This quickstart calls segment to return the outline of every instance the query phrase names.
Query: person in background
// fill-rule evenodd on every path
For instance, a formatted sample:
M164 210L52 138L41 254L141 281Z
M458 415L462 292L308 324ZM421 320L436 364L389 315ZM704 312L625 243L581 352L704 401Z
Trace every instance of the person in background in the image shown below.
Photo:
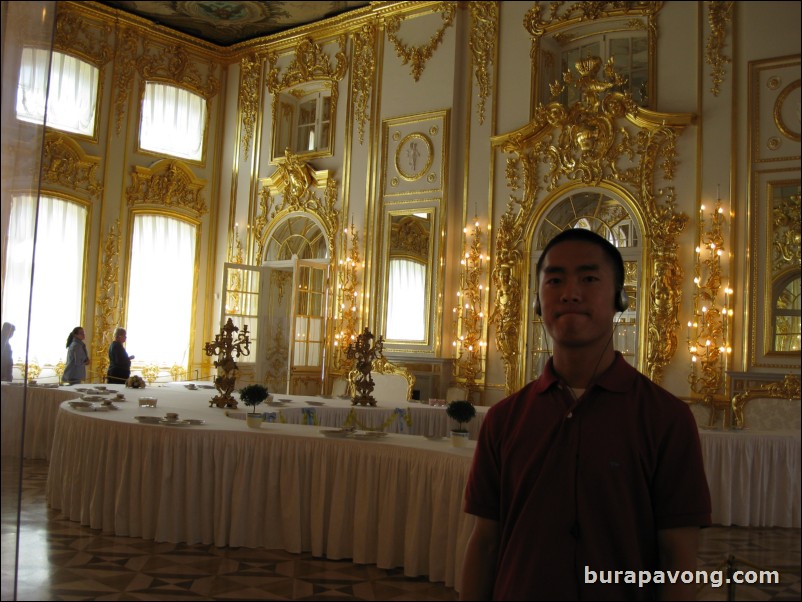
M110 345L109 350L109 365L107 373L107 383L114 384L125 383L130 375L131 360L135 359L133 355L128 355L124 346L127 336L126 329L119 327L114 330L114 339Z
M69 385L77 384L86 379L86 366L90 364L90 361L84 341L85 339L85 332L83 328L79 326L72 330L67 339L67 356L65 369L61 379L63 383Z
M696 422L687 405L634 369L613 346L616 313L624 313L629 303L624 287L624 263L616 246L589 230L571 229L559 233L546 246L536 265L538 287L535 308L553 342L553 353L540 377L490 408L482 425L465 494L464 510L476 519L467 545L460 591L461 599L532 600L686 600L695 598L694 582L640 586L623 574L658 575L658 571L696 571L699 529L711 524L711 504Z
M2 331L1 335L2 341L2 347L0 351L0 381L9 382L13 381L13 353L9 341L15 331L15 326L7 321L2 324Z

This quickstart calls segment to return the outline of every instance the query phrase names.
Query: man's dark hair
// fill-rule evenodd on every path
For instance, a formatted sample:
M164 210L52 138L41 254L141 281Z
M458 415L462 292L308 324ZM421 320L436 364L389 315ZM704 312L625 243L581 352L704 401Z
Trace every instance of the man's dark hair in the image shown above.
M613 266L615 275L615 285L617 291L623 290L624 285L625 271L623 259L618 249L607 240L598 234L590 230L582 228L569 228L559 233L548 242L538 260L536 267L536 276L539 283L539 278L544 261L547 254L552 247L560 243L568 241L579 241L588 242L594 244L603 250Z

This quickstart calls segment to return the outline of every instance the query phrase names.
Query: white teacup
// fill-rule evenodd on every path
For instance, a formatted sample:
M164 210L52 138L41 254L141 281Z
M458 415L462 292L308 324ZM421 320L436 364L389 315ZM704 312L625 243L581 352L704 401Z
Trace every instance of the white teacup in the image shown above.
M167 413L165 417L166 420L172 422L178 421L178 414L176 413Z

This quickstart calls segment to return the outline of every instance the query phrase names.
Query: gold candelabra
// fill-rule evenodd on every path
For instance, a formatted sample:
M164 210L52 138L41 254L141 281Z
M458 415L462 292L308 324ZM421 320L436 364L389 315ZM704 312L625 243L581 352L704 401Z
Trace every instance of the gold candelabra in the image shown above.
M695 250L694 287L693 303L694 307L692 319L688 321L687 338L691 361L689 380L692 391L701 396L704 403L710 406L712 422L716 406L726 404L725 377L732 349L730 338L732 315L732 290L728 285L723 287L722 259L726 258L724 232L726 222L719 194L708 221L705 217L705 206L701 204L699 215L699 243Z
M343 252L343 258L339 262L339 283L335 321L334 345L335 349L334 360L334 369L339 372L347 373L353 366L346 353L347 349L357 338L357 326L359 311L359 270L365 267L361 262L358 247L358 235L353 225L353 218L350 229L351 237L350 244L348 239L349 229L344 227L341 241Z
M354 385L354 396L352 400L352 405L365 405L376 406L376 401L372 395L375 384L371 375L374 360L383 355L383 337L381 336L373 343L374 336L366 326L363 333L357 336L355 341L350 344L345 352L348 359L353 360L355 367L352 371L351 379Z
M483 377L486 343L483 338L485 323L484 305L486 301L486 288L484 284L485 264L491 259L482 253L482 244L483 232L478 219L474 218L473 228L470 234L470 244L468 240L469 227L464 228L463 252L459 288L457 295L457 304L453 309L455 339L453 343L455 358L454 375L458 382L463 382L469 391L478 390L477 381Z
M174 381L178 381L182 379L186 374L185 368L177 364L174 364L169 371Z
M214 381L215 386L219 393L210 402L210 406L237 408L237 402L230 393L235 387L238 371L238 367L234 358L242 355L248 356L250 352L250 342L247 325L243 325L243 331L239 333L239 328L235 326L229 317L226 323L219 333L215 335L215 340L205 344L205 352L207 356L218 356L214 363L217 370L217 375ZM238 333L235 338L233 333Z
M147 366L142 369L142 375L150 386L157 378L159 373L159 368L156 364L152 364Z

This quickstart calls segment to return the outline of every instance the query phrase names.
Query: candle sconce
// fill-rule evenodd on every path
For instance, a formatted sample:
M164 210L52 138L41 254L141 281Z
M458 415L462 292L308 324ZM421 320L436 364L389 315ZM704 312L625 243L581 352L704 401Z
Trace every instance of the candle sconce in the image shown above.
M457 295L458 303L453 309L455 339L453 343L455 359L454 374L457 381L462 382L469 391L479 390L478 381L483 377L486 346L486 342L483 338L485 323L484 307L487 292L484 283L485 263L489 263L489 256L482 256L482 243L483 233L479 221L475 217L468 247L468 227L464 228L463 254L459 288Z
M346 357L354 361L355 367L351 372L351 378L354 389L354 396L352 400L352 405L365 405L376 406L376 401L372 395L375 384L371 375L373 361L383 355L383 337L379 337L373 345L374 336L366 326L363 333L357 336L355 341L349 345L346 351Z
M219 394L212 398L210 402L210 407L214 405L220 408L237 408L237 402L231 394L235 387L238 369L235 359L241 356L248 356L250 352L249 346L250 342L247 325L243 325L243 331L239 333L239 328L235 326L230 317L220 333L215 335L215 340L205 344L205 352L207 356L218 356L213 365L217 368L217 375L214 381L215 386ZM235 338L234 333L238 333Z
M725 255L724 232L726 223L720 198L718 198L708 221L705 216L705 206L701 205L699 215L699 243L695 250L693 315L687 324L687 339L691 360L690 385L693 392L699 395L710 410L710 427L715 424L717 410L729 408L724 383L732 348L729 340L733 313L732 306L732 288L722 285L722 259Z
M347 356L347 349L357 338L358 300L359 269L364 266L361 262L358 247L358 236L354 228L352 219L351 228L351 240L349 245L348 236L348 227L343 230L342 240L343 258L339 263L339 285L337 301L337 312L335 324L334 344L335 350L333 366L336 371L346 373L354 366Z

